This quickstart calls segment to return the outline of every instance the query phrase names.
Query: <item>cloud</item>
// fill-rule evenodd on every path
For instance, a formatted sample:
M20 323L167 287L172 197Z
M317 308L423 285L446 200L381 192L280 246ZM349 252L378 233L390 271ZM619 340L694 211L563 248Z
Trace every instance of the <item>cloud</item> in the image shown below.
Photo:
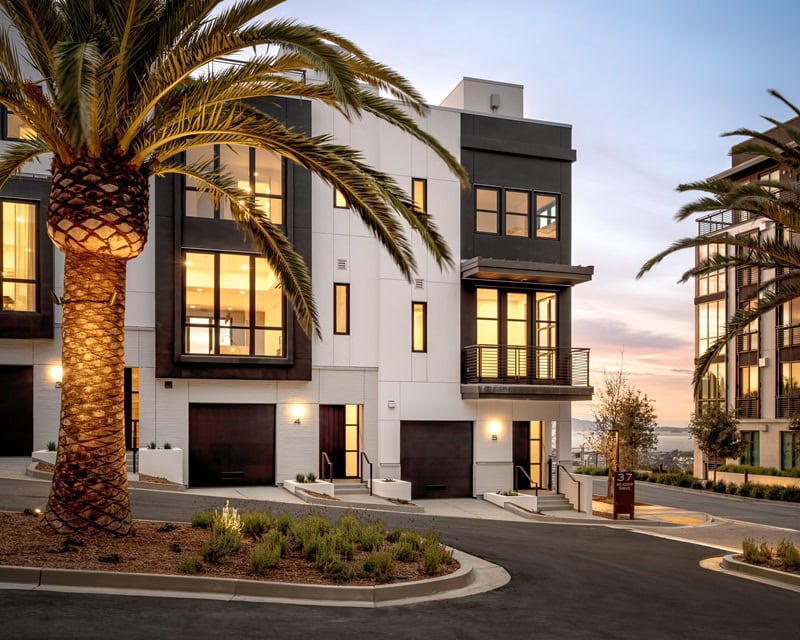
M684 338L677 338L672 335L661 334L650 330L631 327L624 322L613 320L592 321L585 319L575 319L573 323L573 345L585 344L591 348L596 348L606 351L610 349L643 351L649 353L656 351L666 351L670 352L681 351L691 354L693 349L693 339L688 337Z

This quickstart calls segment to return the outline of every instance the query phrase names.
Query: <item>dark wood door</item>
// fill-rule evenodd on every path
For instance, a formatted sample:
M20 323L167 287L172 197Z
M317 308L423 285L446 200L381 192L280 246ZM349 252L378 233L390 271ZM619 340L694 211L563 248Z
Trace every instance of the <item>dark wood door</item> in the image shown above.
M30 456L33 449L33 368L28 366L0 366L0 456Z
M519 466L529 474L530 462L530 426L528 421L515 421L512 426L513 430L513 441L512 445L513 451L514 476L516 489L531 489L531 484L526 476L520 471Z
M402 421L401 426L401 478L412 482L412 499L437 498L472 497L472 469L473 463L472 422L462 421L452 422L438 421L422 422Z
M328 478L329 472L326 463L323 469L322 452L326 452L333 466L333 478L345 478L345 405L320 405L319 426L320 467L318 476Z
M255 485L274 485L275 406L262 404L189 404L189 485L194 486Z

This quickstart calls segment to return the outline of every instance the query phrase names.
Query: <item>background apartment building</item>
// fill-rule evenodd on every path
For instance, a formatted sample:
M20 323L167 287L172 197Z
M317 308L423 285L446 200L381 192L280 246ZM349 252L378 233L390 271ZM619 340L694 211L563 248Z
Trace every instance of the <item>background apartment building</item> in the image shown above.
M177 476L187 485L275 484L310 471L328 475L325 452L336 479L357 478L370 460L376 476L411 480L414 498L471 496L514 485L548 484L548 461L570 461L571 401L591 399L588 350L571 346L571 287L590 279L594 268L571 265L571 126L523 119L523 86L465 78L439 108L434 106L421 124L466 166L474 187L465 191L436 156L418 142L370 116L350 122L325 106L304 100L270 99L259 108L302 132L328 135L361 151L367 162L390 174L411 193L418 208L433 215L460 267L441 272L418 238L413 240L420 272L409 284L339 194L298 166L258 150L222 146L208 150L208 158L226 167L281 227L311 266L323 336L311 339L302 333L268 266L238 228L223 204L216 206L181 177L157 180L151 191L151 238L143 254L128 264L126 323L125 425L128 448L168 444L185 452ZM10 181L2 192L3 300L0 312L1 455L27 455L57 438L59 416L60 310L49 293L61 294L63 260L45 235L48 180L41 167ZM1 113L3 139L23 138L25 131L12 114Z

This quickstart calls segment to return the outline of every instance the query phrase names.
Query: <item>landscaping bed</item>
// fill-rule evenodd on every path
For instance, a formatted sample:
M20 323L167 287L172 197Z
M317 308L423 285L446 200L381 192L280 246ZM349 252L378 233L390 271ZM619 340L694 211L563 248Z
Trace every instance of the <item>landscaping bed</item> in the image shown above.
M341 516L339 529L320 516L309 516L297 522L285 514L274 519L267 511L242 514L240 530L212 528L215 513L203 512L193 518L196 524L136 521L130 535L120 538L101 533L87 536L63 536L50 529L39 516L0 512L0 565L180 575L195 575L296 583L370 585L422 579L454 572L459 566L433 532L423 535L398 530L386 531L380 522L362 522L352 514ZM269 555L269 540L276 542L277 557ZM216 514L218 526L222 514Z
M737 560L751 564L789 573L800 575L800 547L789 540L784 539L774 548L763 542L759 542L747 537L742 543L743 553L733 557Z

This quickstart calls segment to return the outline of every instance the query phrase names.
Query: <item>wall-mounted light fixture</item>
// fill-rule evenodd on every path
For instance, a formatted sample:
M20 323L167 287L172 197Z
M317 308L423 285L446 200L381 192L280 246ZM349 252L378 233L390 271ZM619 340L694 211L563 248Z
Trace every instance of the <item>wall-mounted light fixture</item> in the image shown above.
M63 369L61 365L51 365L48 370L48 377L54 382L55 388L62 388Z
M498 441L498 436L501 430L501 424L497 421L491 421L489 424L489 430L491 437L493 441Z
M290 414L293 419L293 424L301 424L301 419L304 417L305 411L304 405L296 403L290 406Z

